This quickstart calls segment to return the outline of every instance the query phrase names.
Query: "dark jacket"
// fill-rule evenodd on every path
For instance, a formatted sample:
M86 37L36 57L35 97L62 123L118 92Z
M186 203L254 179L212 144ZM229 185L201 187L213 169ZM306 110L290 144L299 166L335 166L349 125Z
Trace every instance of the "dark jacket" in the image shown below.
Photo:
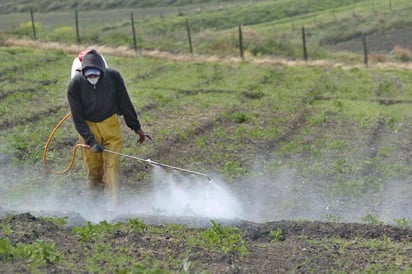
M86 144L93 145L96 141L85 121L99 122L104 120L116 113L123 116L128 127L137 132L141 127L135 109L130 99L123 79L119 72L113 69L105 68L104 61L99 53L94 50L92 50L83 57L82 64L82 71L91 67L99 69L102 72L100 78L96 85L92 85L83 75L77 75L69 82L68 87L67 94L72 116L76 129L85 140Z

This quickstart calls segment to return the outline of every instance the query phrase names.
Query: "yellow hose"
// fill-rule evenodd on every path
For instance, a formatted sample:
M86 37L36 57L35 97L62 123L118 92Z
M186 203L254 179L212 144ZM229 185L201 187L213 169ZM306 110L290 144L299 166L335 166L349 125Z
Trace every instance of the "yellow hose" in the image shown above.
M68 172L73 166L75 161L76 154L79 147L83 147L86 145L82 144L76 144L73 148L72 154L72 158L69 164L66 168L65 170L58 172L54 171L48 166L47 161L47 152L49 145L58 129L71 115L70 111L61 119L53 129L45 145L43 152L43 164L45 168L49 173L60 174L64 174Z
M53 129L45 145L43 152L43 163L46 170L51 173L58 174L64 174L68 172L72 168L74 164L77 151L78 148L81 147L89 148L89 146L85 144L77 144L73 147L72 154L72 158L69 164L66 169L60 172L56 172L52 170L47 164L47 151L50 143L59 127L71 116L71 113L67 113L57 124ZM149 159L145 160L140 158L117 152L106 149L103 150L106 152L111 153L145 162L149 163L153 165L161 166L173 169L190 173L207 177L210 182L211 178L206 174L193 171L173 166L155 162ZM149 135L145 135L150 139L151 139Z

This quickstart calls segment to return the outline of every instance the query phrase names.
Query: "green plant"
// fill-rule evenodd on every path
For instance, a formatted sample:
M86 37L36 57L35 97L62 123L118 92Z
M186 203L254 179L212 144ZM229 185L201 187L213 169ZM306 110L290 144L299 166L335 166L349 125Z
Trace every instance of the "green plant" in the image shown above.
M339 217L332 214L327 214L326 216L326 220L330 222L339 222L340 218Z
M142 221L138 219L133 219L129 218L127 221L129 231L132 232L138 233L142 233L146 231L147 231L147 225Z
M269 234L272 244L273 243L281 241L284 239L283 230L279 228L280 229L272 230L270 231Z
M13 255L14 247L13 247L9 238L0 238L0 261L7 261L13 257Z
M233 161L227 160L226 161L222 170L225 176L229 177L229 178L233 176L239 176L239 175L244 173L245 172L239 163Z
M87 226L75 227L72 228L72 233L79 236L80 237L80 241L89 241L96 237L97 233L94 225L93 225L89 222L88 222Z
M58 263L60 260L60 255L57 250L55 242L50 241L46 241L38 240L31 244L25 244L19 243L14 247L11 243L9 238L0 238L0 260L8 260L12 258L30 259L30 263L33 267L38 266L46 265L48 263Z
M340 158L335 161L334 170L335 168L336 173L341 174L347 173L351 173L352 172L352 168L351 165L346 159Z
M13 232L13 231L9 224L5 223L1 223L3 224L0 224L0 233L5 235L6 236L10 236Z
M376 249L381 249L387 251L389 251L391 242L389 237L385 234L384 236L383 234L383 239L370 239L365 241L361 243L361 245L371 249L373 250Z
M90 222L88 222L87 226L77 227L72 228L72 233L79 236L81 241L89 241L101 239L103 238L114 231L118 230L122 227L120 223L109 224L105 219L104 221L102 221L98 224L94 225Z
M234 227L224 227L211 220L211 225L208 229L201 233L201 241L204 247L211 249L215 249L224 253L235 252L242 256L249 253L246 243L242 238L240 230Z
M365 223L375 225L381 224L384 222L379 221L378 217L375 215L370 213L368 214L367 214L361 218L361 221Z
M402 228L409 228L411 227L411 223L409 219L405 217L401 218L395 219L394 220L397 226L401 227Z
M47 242L42 240L38 240L31 244L26 244L18 243L11 251L13 257L22 258L29 258L32 266L40 266L45 265L48 263L58 263L60 260L60 255L57 250L56 245L52 240Z
M236 112L231 115L234 122L237 123L242 123L246 121L247 119L247 118L246 114L238 112Z
M38 218L53 223L58 226L63 226L67 224L68 217L58 217L46 216L42 216Z

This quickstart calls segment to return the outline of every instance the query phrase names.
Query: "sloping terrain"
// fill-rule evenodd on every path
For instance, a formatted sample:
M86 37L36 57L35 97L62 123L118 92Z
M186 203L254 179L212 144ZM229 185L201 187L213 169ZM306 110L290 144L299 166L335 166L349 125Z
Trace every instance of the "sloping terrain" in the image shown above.
M6 63L0 71L2 83L0 98L1 113L0 242L0 272L82 272L131 273L140 270L149 273L200 273L262 273L399 272L411 270L411 231L409 227L412 193L410 183L412 153L410 149L412 132L410 104L412 97L409 70L388 68L336 67L328 62L284 65L275 60L243 62L235 60L159 58L142 55L121 56L104 48L109 65L122 72L145 129L155 140L136 148L134 135L124 126L125 153L209 174L212 182L169 170L160 170L138 161L122 158L123 199L120 211L102 213L88 204L80 159L66 176L48 174L42 169L41 154L49 133L66 112L65 91L73 54L69 49L38 49L18 47L3 47L0 52ZM71 150L77 138L68 120L62 127L51 144L48 159L52 169L61 170L71 157ZM225 227L238 227L242 239L225 234ZM207 243L210 228L219 238L217 247ZM68 219L66 224L55 224L56 220L50 217ZM210 225L212 219L223 226Z
M390 52L397 47L411 50L411 28L406 27L396 29L382 33L374 33L367 36L367 40L368 48L372 53L386 53ZM362 53L364 49L360 37L358 37L353 39L343 42L334 45L334 48L338 50L349 51Z

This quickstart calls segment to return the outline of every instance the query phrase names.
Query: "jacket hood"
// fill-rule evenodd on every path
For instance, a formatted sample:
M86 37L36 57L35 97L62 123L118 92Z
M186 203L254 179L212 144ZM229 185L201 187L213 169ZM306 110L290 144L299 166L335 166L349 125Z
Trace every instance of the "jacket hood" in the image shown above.
M104 60L100 54L95 50L93 49L88 52L83 56L82 61L82 73L84 77L84 71L88 68L93 68L97 69L101 71L101 76L99 77L103 78L104 77L105 69L105 64Z

